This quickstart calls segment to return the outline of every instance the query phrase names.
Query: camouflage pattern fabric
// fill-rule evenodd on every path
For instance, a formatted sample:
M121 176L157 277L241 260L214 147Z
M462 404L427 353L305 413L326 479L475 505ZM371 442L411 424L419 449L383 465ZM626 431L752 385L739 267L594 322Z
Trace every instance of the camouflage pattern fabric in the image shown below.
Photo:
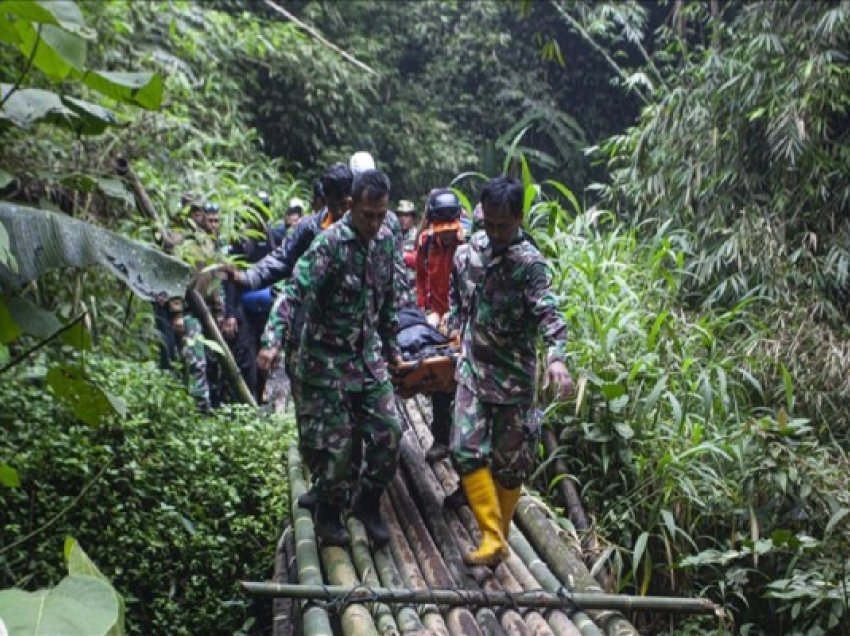
M190 314L185 314L184 319L185 333L181 340L181 356L184 363L189 392L201 408L209 408L211 404L210 388L207 373L207 361L204 345L202 341L203 331L199 320Z
M341 391L303 383L297 409L301 430L299 447L312 474L315 489L320 501L326 501L337 507L346 505L354 485L359 479L362 487L383 489L393 476L397 467L401 432L390 382L371 382L366 383L360 392ZM357 473L361 463L352 460L360 453L353 440L358 444L364 443L362 475Z
M364 245L351 224L347 213L341 220L316 238L308 251L298 262L292 276L285 284L273 311L278 318L268 324L263 337L263 345L280 349L289 337L297 316L303 311L303 326L300 330L297 358L293 366L295 374L304 385L308 384L348 391L361 391L368 382L387 382L389 378L386 360L400 358L396 340L397 324L394 280L395 244L392 234L386 227L382 227L375 238Z
M461 352L456 374L457 381L471 390L484 402L498 404L528 404L533 402L537 367L536 343L539 335L547 346L547 361L564 360L566 326L558 311L556 301L550 289L550 270L543 257L524 232L520 231L504 253L494 255L484 231L475 233L465 248L461 246L456 252L450 286L450 309L448 321L450 329L459 329L461 333Z
M535 462L535 454L540 435L540 426L537 412L530 403L501 405L483 402L467 387L458 385L455 397L455 412L450 445L452 457L459 474L465 475L489 464L494 478L507 489L518 488L532 472Z
M269 254L256 263L245 272L247 286L252 289L260 289L289 278L298 260L307 250L315 238L329 225L332 218L326 207L318 212L302 219L287 233L283 242Z

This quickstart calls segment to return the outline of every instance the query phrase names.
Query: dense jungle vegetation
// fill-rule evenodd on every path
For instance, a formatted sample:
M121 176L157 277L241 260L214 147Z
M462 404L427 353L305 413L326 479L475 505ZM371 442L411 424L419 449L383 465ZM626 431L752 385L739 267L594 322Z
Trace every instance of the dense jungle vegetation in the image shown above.
M554 267L556 291L570 327L569 366L577 382L574 396L545 410L563 458L591 516L600 548L595 558L614 590L638 594L704 595L726 605L728 620L642 616L636 622L647 634L850 634L850 463L850 350L847 325L850 255L850 2L582 1L349 2L284 0L1 2L0 10L0 589L0 618L26 626L39 588L91 595L98 604L79 634L266 634L270 612L240 595L237 580L267 578L288 502L283 454L293 436L291 421L233 405L201 416L177 375L158 370L150 291L185 286L189 268L157 251L158 222L141 213L113 163L118 154L129 159L164 222L178 224L180 193L190 190L221 205L225 240L245 232L244 200L259 188L270 191L274 215L294 193L309 199L309 184L330 163L368 149L393 180L393 198L421 199L432 187L452 184L474 205L482 178L509 168L526 183L527 224ZM78 573L97 573L98 589L80 590ZM322 33L322 41L277 10L275 5ZM132 269L114 267L114 255L129 252ZM545 496L556 485L540 478L535 483Z

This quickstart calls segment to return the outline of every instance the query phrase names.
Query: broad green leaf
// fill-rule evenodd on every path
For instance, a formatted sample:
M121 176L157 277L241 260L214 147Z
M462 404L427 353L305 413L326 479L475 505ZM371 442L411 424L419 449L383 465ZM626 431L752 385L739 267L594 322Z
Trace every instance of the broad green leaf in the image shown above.
M71 409L75 417L83 422L92 426L98 425L107 417L113 415L126 416L126 406L122 400L103 390L91 381L82 368L69 365L61 365L51 369L47 374L46 381L52 392Z
M92 347L91 335L82 320L72 325L69 329L63 332L61 338L64 343L79 350L90 350Z
M82 73L86 58L86 43L84 39L74 34L52 25L39 25L38 27L27 21L19 20L14 24L21 41L18 46L20 52L29 60L35 46L35 54L33 58L33 65L53 79L60 80L65 78L74 70Z
M5 463L0 463L0 484L9 488L20 488L20 479L17 470Z
M18 260L18 272L13 272L0 263L0 282L11 287L18 287L51 269L72 267L83 268L97 265L105 267L122 280L140 297L150 300L183 296L191 278L191 271L188 265L159 251L155 248L66 215L0 201L0 224L4 225L10 237L11 252Z
M100 134L105 131L107 127L122 125L111 111L99 105L72 97L63 95L61 98L63 103L74 112L77 117L75 129L79 134L88 135L95 135Z
M5 298L0 297L0 344L6 344L14 341L22 334L19 326L12 314Z
M133 104L149 110L155 110L160 107L162 100L163 86L161 76L157 73L146 72L132 73L124 73L94 70L86 70L82 76L82 81L91 88L105 95L124 103Z
M62 328L62 323L53 313L38 306L24 298L15 296L0 297L0 302L7 307L12 319L19 327L21 333L43 339L52 335Z
M55 25L82 37L92 39L97 36L94 31L86 26L83 15L77 4L70 0L5 0L0 8L5 13L15 15L33 22Z
M96 578L111 584L109 580L104 576L96 565L90 558L73 537L66 537L64 548L65 561L70 575L84 575ZM122 636L124 633L124 621L126 610L125 604L122 596L113 588L119 607L119 619L113 627L107 634L107 636Z
M71 119L75 117L74 112L64 105L59 95L50 91L39 89L28 88L15 90L4 104L0 112L0 123L4 120L18 127L26 129L39 122L46 121L62 125L69 126ZM5 97L13 87L9 84L0 84L0 92Z
M4 170L0 169L0 190L4 189L15 181L16 177ZM0 250L2 250L2 238L0 238ZM0 258L2 258L2 252L0 252Z
M0 613L10 635L23 634L35 636L107 636L120 620L120 610L115 591L109 583L94 577L82 575L68 575L55 588L31 592L15 589L0 591Z
M119 200L131 207L135 207L135 199L133 194L129 191L121 180L115 178L99 177L95 179L99 190L111 198Z
M0 41L6 42L16 46L20 44L21 39L15 27L14 22L10 19L6 19L6 15L2 15L2 11L0 11Z
M79 574L94 577L102 580L107 581L106 577L102 574L98 568L73 537L66 537L64 548L64 555L68 571L70 575Z

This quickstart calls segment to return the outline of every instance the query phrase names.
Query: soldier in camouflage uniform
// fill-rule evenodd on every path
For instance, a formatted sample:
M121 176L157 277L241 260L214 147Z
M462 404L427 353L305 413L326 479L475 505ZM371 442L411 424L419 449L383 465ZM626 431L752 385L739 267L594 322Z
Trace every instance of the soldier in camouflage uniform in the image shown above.
M394 281L395 240L384 224L389 194L388 178L376 170L362 173L354 186L352 210L315 240L308 251L298 262L290 280L285 283L277 310L281 329L272 331L270 345L278 347L289 336L299 314L303 316L295 373L301 383L298 413L301 429L300 449L315 470L317 533L324 545L346 545L350 540L340 516L360 466L352 461L356 438L366 443L359 491L351 510L360 518L374 544L384 545L389 535L379 513L378 500L397 467L400 431L387 364L397 365L400 358L396 342L397 325Z
M537 340L540 335L546 345L548 378L563 394L568 391L572 382L564 364L566 329L550 289L550 271L541 254L522 229L523 186L515 180L500 176L486 184L481 195L484 231L473 235L466 249L456 251L450 296L451 305L448 326L461 332L461 353L456 373L457 387L451 450L465 492L483 534L480 546L464 558L471 565L494 565L508 554L507 535L523 482L532 470L540 429L533 406L537 368Z
M171 323L178 340L187 378L189 392L195 400L200 410L207 412L218 403L218 395L214 394L216 383L211 376L215 370L210 364L210 358L202 340L203 330L199 319L190 312L184 299L177 298L169 300L169 309L171 313ZM203 216L192 216L200 221L200 227L195 228L191 234L187 234L175 249L177 256L199 270L208 265L215 260L217 251L216 236L218 225L218 206L207 204L201 208ZM201 292L214 318L218 320L223 319L224 306L220 292L214 281L210 288Z
M414 203L408 200L400 200L398 204L397 215L399 221L402 234L403 248L403 257L408 287L412 292L415 290L416 268L416 240L417 236L416 217L416 213ZM411 293L411 301L413 300Z

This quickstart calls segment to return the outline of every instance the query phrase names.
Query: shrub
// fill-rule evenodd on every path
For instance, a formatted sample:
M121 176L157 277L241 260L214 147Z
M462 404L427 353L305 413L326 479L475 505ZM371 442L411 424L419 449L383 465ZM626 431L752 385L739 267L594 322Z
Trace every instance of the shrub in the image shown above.
M204 418L196 413L192 400L174 379L151 364L90 357L85 361L92 376L104 387L127 401L128 417L94 428L76 421L39 381L38 364L27 375L0 385L0 457L20 472L21 488L0 488L3 522L0 526L0 587L18 586L33 589L56 583L63 576L61 555L64 537L70 534L80 541L127 601L127 629L130 634L187 634L232 633L253 621L251 603L238 591L238 580L268 578L287 500L287 485L281 457L293 434L288 419L262 415L245 407L227 406Z

